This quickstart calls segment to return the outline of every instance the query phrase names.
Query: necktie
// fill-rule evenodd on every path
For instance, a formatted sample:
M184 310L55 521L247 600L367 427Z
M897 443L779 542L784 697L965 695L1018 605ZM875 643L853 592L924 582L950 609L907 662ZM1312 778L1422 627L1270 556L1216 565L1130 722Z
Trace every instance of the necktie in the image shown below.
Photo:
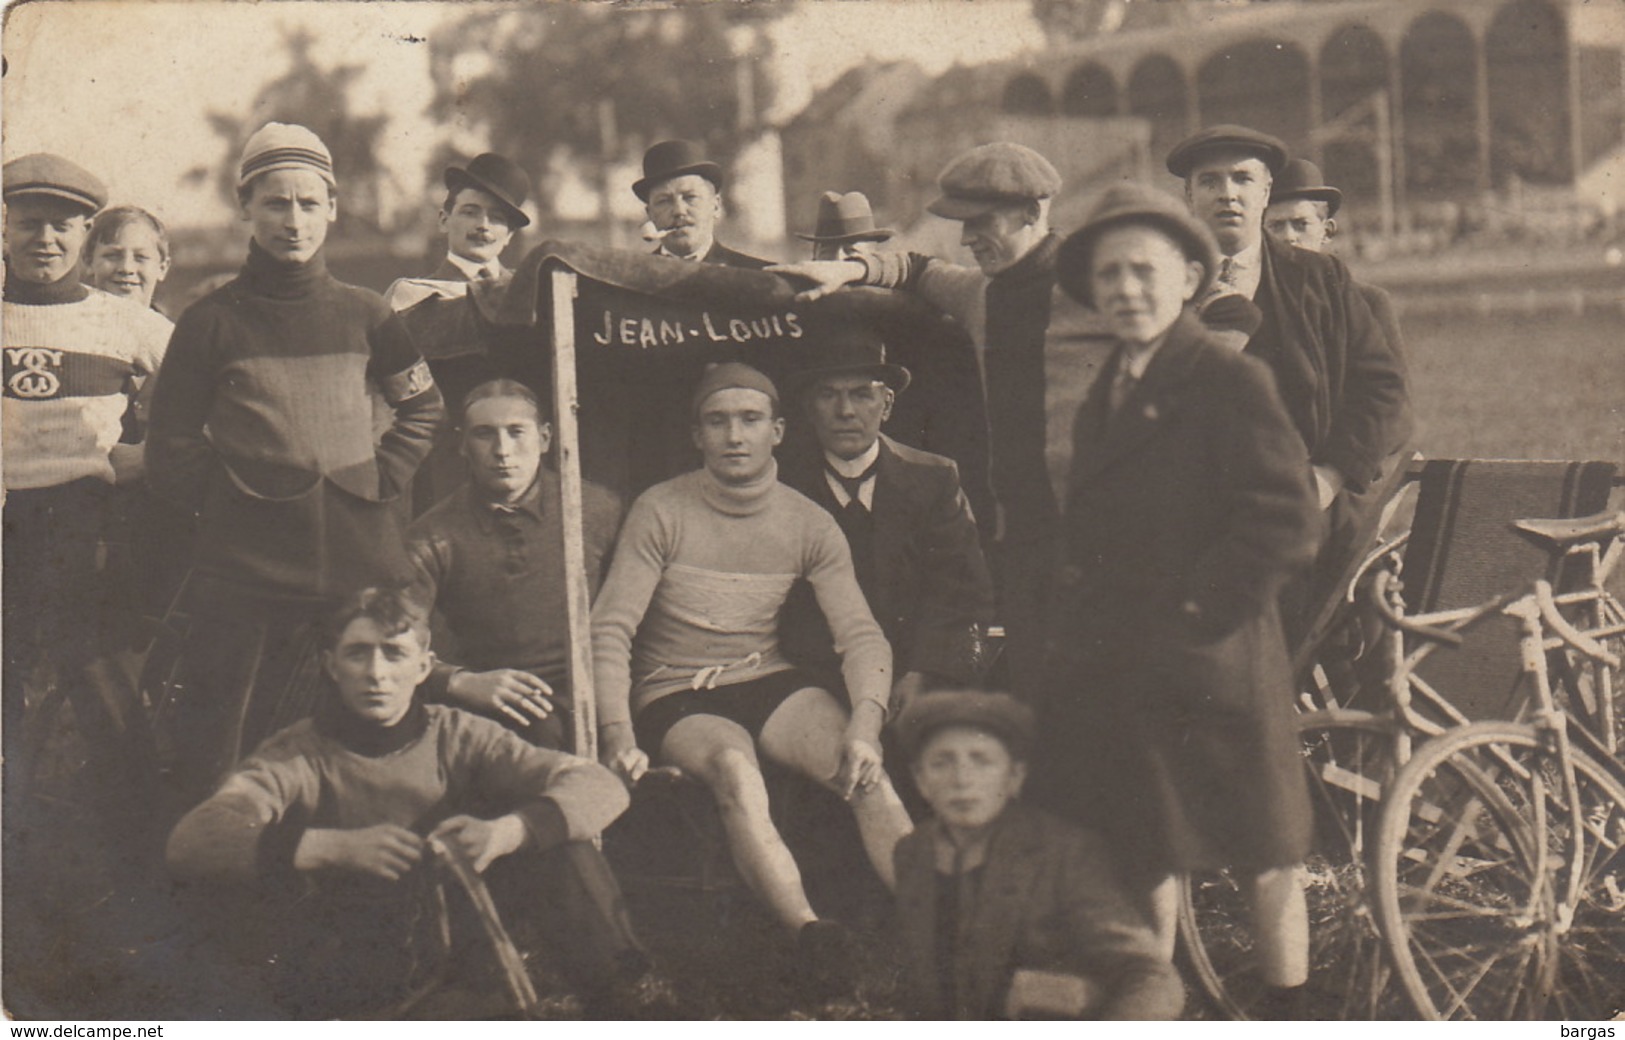
M848 495L850 502L843 508L850 513L867 513L868 509L864 506L859 493L862 486L875 475L878 464L878 458L856 477L848 477L838 472L826 463L826 472L831 475Z
M1139 380L1132 372L1127 353L1121 356L1117 370L1110 388L1109 397L1110 413L1112 417L1117 416Z
M1216 281L1232 290L1236 288L1234 278L1236 266L1233 257L1225 256L1222 260Z

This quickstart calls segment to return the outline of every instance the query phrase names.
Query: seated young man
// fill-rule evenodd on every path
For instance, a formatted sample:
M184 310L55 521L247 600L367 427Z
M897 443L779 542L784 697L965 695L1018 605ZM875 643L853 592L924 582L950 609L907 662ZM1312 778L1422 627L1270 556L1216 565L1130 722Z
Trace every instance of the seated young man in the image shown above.
M798 868L771 820L758 754L832 788L852 805L870 862L889 885L892 849L911 824L882 767L879 738L890 691L891 651L857 584L847 543L829 513L778 481L774 454L785 430L776 389L767 376L741 363L710 367L693 396L694 442L703 455L703 468L650 488L633 505L593 616L593 650L603 758L632 783L648 768L649 753L706 783L716 799L733 858L746 884L797 937L820 987L850 969L850 939L840 924L818 921L803 889ZM850 712L829 693L830 680L793 667L781 654L777 634L778 616L793 582L808 580L833 633L851 703Z
M329 621L321 664L333 687L313 716L275 734L227 778L215 794L181 819L170 836L166 858L178 880L256 883L268 903L236 902L233 923L259 909L274 932L268 954L280 975L271 980L277 1007L297 1017L380 1010L404 994L426 945L417 923L432 919L423 889L432 840L457 850L489 878L499 904L534 915L568 980L590 1001L612 999L646 969L646 959L631 931L615 880L591 840L624 811L629 799L614 775L597 764L531 745L491 720L416 700L413 693L431 667L423 611L401 593L369 588L345 600ZM312 894L296 901L273 898L289 880Z
M460 440L469 481L411 525L407 545L417 570L422 599L440 613L457 643L456 664L437 662L424 689L429 699L500 719L539 745L561 749L569 748L571 697L560 491L554 475L541 465L551 443L551 430L535 393L515 380L497 379L478 385L463 400ZM590 590L597 591L603 560L615 542L621 507L613 494L593 484L583 484L584 561Z
M1185 995L1176 970L1160 957L1153 934L1114 875L1111 859L1099 836L1018 802L1034 728L1032 711L1006 694L940 690L915 698L897 719L918 786L935 816L899 843L896 854L899 935L911 1013L928 1019L1052 1018L1177 1019Z

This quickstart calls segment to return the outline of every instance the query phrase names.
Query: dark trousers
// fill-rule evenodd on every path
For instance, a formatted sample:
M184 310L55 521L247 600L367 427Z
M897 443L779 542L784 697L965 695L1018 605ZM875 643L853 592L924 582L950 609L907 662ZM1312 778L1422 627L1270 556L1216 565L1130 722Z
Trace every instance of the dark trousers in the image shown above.
M437 979L477 982L481 973L494 973L494 960L466 901L447 884L445 898L452 935L449 949L441 942L434 874L425 867L396 882L354 877L323 876L309 891L295 885L252 893L227 887L197 888L187 892L188 927L203 951L225 951L227 968L216 967L215 1001L224 996L226 1017L238 1009L258 1016L300 1018L387 1014L415 989ZM648 960L633 930L620 888L603 855L590 842L572 842L543 851L525 849L496 861L484 876L505 927L520 949L535 949L589 1003L645 971Z
M322 685L319 659L320 625L333 604L320 600L288 601L267 600L208 575L196 574L190 583L184 607L190 621L178 668L173 715L174 782L183 808L199 803L240 760L276 731L310 714Z
M150 735L139 694L123 670L109 657L127 630L122 585L107 569L108 546L119 541L117 490L98 479L85 479L54 487L8 491L4 506L3 597L4 672L0 700L3 705L5 814L9 836L27 822L29 807L22 803L30 772L38 763L27 760L44 747L26 747L28 697L43 697L49 672L72 707L74 722L87 748L98 812L108 826L139 833L155 777Z
M1005 629L1005 638L999 662L988 679L990 687L1002 689L1030 703L1038 703L1045 689L1046 639L1049 628L1048 616L1057 561L1057 542L1054 536L1028 538L1017 542L994 542L990 557L998 592L999 618Z

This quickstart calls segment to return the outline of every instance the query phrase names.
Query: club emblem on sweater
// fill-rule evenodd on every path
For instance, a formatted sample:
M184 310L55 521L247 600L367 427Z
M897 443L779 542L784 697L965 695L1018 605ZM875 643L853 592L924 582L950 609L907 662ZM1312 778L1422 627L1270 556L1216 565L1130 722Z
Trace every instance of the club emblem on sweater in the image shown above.
M5 352L7 375L7 386L12 395L20 398L35 399L55 397L61 389L61 372L65 351L41 347L6 347Z

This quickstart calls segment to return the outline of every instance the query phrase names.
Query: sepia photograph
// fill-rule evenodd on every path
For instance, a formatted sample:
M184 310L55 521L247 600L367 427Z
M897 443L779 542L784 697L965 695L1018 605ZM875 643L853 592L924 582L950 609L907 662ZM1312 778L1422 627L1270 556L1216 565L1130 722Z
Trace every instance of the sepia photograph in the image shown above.
M0 757L0 1010L17 1022L498 1021L1559 1021L1611 1037L1625 998L1625 2L1595 0L9 0L0 79L4 251Z

